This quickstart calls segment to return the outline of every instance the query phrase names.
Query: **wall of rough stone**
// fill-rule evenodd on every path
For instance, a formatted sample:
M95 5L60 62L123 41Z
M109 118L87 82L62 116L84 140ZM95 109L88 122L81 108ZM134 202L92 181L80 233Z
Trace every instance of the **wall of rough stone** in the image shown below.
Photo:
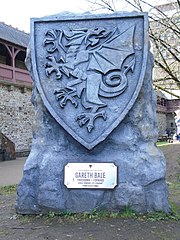
M158 132L160 133L164 133L167 128L167 122L166 115L167 114L163 113L158 112L157 114L158 124Z
M23 152L31 149L32 134L32 130L34 118L34 109L31 102L31 94L32 88L26 88L18 86L8 85L0 83L0 131L8 137L11 141L15 143L16 152ZM167 118L165 113L157 112L158 124L158 129L159 133L163 133L167 128Z
M32 126L34 118L34 110L31 101L30 102L31 96L31 89L13 85L0 84L0 131L8 137L11 141L15 143L16 152L24 152L22 151L30 150L31 146L32 136Z

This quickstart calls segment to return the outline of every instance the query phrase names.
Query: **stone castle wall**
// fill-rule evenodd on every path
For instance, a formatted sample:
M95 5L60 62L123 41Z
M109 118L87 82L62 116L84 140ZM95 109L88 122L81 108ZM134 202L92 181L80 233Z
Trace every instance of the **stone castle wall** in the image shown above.
M157 113L158 125L158 132L160 133L164 133L167 128L167 123L166 114L164 113Z
M28 88L18 87L20 86L7 85L0 83L0 95L1 99L0 104L0 131L8 137L11 141L15 143L16 152L21 152L26 151L31 149L32 134L32 130L34 118L34 109L31 102L31 95L32 89ZM167 128L167 123L166 114L164 113L157 112L158 124L158 132L160 133L164 132Z
M10 139L15 145L16 152L21 152L25 151L30 150L31 146L32 136L32 126L34 118L34 110L31 101L30 102L31 97L31 93L32 89L30 88L26 88L13 85L7 85L0 83L0 124L0 131Z

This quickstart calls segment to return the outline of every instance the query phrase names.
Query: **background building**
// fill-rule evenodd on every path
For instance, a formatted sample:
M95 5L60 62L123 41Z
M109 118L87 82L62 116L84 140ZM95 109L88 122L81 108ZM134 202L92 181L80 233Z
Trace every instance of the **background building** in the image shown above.
M31 96L32 85L32 81L24 63L25 58L26 54L26 49L29 42L30 36L26 33L7 25L3 23L0 23L0 131L12 141L15 145L16 152L24 152L29 151L31 145L32 133L32 125L34 117L33 107L30 100Z
M180 44L179 31L180 27L179 14L179 7L177 2L171 2L161 5L155 6L152 10L151 14L153 21L150 21L150 31L152 42L152 47L154 55L155 60L155 64L153 72L153 79L155 88L157 91L157 110L158 122L159 134L164 133L167 129L171 131L175 132L176 128L175 121L175 113L180 107Z
M159 135L163 134L168 131L170 133L175 133L176 131L175 116L175 112L180 109L180 99L167 99L167 97L160 91L156 91L157 101L157 107L156 107L158 122L158 127Z

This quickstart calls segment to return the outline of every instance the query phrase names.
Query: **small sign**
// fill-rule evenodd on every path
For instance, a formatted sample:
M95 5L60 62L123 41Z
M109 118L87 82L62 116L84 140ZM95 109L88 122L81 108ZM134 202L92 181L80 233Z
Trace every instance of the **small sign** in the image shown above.
M78 188L105 189L114 189L117 184L117 166L112 163L68 163L65 167L65 172L64 183L67 188Z

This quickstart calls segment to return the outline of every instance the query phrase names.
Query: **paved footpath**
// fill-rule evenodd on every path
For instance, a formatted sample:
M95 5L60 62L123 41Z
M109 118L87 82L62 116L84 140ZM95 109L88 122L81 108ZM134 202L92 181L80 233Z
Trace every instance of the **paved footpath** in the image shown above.
M23 168L26 158L16 158L18 159L7 161L0 161L0 186L5 186L10 185L17 184L21 181L23 173Z

